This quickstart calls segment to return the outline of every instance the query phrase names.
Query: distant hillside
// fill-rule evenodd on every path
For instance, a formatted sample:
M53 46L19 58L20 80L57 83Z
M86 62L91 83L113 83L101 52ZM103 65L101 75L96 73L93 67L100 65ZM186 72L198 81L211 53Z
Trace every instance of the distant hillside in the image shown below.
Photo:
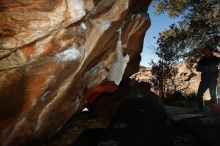
M179 85L177 90L181 91L184 94L197 93L198 85L199 87L200 77L200 73L195 70L195 68L194 68L190 70L187 68L186 64L182 63L184 64L180 64L176 65L176 67L178 70L178 72L175 78L175 84ZM138 72L132 75L131 78L136 79L134 80L140 81L151 82L151 80L153 77L151 72L151 68L149 67L145 67L141 66ZM204 96L205 99L209 99L210 98L209 93L209 91L207 90Z

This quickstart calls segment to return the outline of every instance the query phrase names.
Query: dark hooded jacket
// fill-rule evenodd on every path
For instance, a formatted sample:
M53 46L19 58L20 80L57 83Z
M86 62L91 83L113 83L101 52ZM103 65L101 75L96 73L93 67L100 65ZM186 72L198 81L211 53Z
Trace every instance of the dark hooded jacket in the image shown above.
M218 76L219 71L218 70L218 65L220 61L220 58L217 57L213 55L209 57L205 57L203 58L198 62L197 71L201 72L201 77L204 78L215 78L213 77L217 78Z

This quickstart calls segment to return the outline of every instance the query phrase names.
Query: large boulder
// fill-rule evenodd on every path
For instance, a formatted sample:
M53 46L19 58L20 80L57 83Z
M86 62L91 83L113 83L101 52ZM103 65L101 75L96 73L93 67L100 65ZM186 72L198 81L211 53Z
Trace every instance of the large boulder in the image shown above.
M145 32L150 25L150 21L146 12L151 0L59 0L21 0L17 1L11 0L1 0L0 3L0 146L8 146L25 145L33 141L41 141L55 134L72 116L81 111L84 106L84 93L91 88L97 86L105 80L112 80L117 86L123 78L127 77L134 73L138 69L140 60L140 54L142 50L143 40Z
M178 64L174 67L177 69L177 73L175 77L174 76L174 81L176 86L176 90L180 91L185 95L196 95L198 90L199 84L201 80L201 73L196 71L195 66L195 65L190 69L188 68L186 63L181 63L179 64ZM133 75L132 76L133 79L140 81L150 82L153 78L154 77L151 72L151 68L149 67L140 67L139 71ZM209 90L208 89L205 93L203 98L206 100L208 100L211 98L209 92ZM219 83L220 81L220 80L218 81ZM219 92L218 94L220 94Z

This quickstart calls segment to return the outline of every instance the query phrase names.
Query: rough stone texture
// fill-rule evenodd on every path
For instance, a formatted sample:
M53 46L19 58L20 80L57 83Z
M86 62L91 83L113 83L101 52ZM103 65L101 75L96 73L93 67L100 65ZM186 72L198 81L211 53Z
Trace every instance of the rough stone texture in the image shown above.
M75 114L81 111L84 102L83 93L92 86L96 86L108 77L114 63L119 61L116 52L118 48L122 52L124 56L129 55L129 61L124 76L126 78L138 70L143 42L143 37L150 23L146 10L151 0L66 0L16 0L1 0L0 3L0 146L7 146L26 145L34 141L41 141L53 135Z
M75 145L75 142L86 129L95 129L99 128L108 129L112 122L112 120L119 107L121 102L125 99L131 96L132 91L135 90L134 86L130 86L132 85L128 83L131 81L128 79L122 81L118 87L118 89L115 93L109 94L104 94L97 99L96 100L94 104L89 106L88 109L90 110L84 110L78 114L77 114L67 122L57 134L42 144L36 145L37 146L64 146ZM93 136L98 137L98 135L94 135L90 137L93 138Z

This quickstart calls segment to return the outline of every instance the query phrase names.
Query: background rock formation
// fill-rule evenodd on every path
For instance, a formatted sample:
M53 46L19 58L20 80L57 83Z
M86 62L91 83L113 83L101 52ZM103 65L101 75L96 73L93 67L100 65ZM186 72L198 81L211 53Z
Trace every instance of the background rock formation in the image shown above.
M21 0L17 1L11 0L1 0L0 3L0 145L5 146L25 145L33 141L40 141L51 136L59 130L66 122L70 117L82 110L83 97L83 93L91 87L97 85L107 78L112 67L115 62L119 62L117 55L117 49L121 51L124 56L129 55L129 62L125 66L125 70L124 79L138 70L142 48L144 35L150 23L146 10L151 0L66 0Z
M198 87L200 82L201 73L196 71L195 66L191 69L187 68L187 65L184 63L180 64L177 64L175 67L177 68L178 72L176 76L175 77L175 83L177 86L177 90L181 92L182 94L186 95L190 95L197 94ZM136 80L141 81L150 82L153 77L153 76L151 73L151 68L149 67L140 67L139 72L138 72L131 76ZM209 94L209 90L207 90L204 95L205 100L209 100L211 98Z

